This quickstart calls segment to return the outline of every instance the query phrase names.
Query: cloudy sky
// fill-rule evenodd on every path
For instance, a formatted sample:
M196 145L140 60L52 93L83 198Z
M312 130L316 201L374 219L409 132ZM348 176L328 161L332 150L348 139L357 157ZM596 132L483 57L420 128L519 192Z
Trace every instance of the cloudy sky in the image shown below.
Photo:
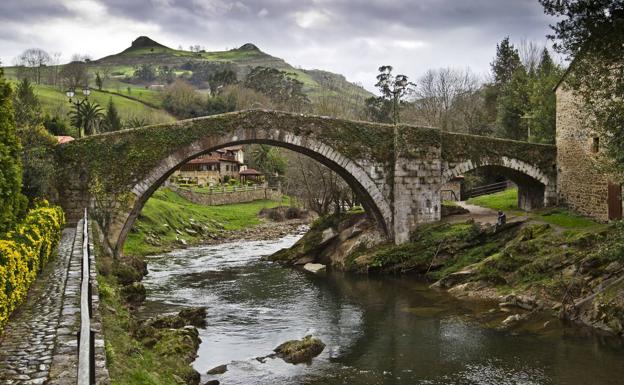
M268 54L286 59L291 65L328 70L342 74L372 90L377 66L392 64L398 72L417 78L429 68L449 67L470 68L479 75L487 73L497 43L508 34L515 43L524 39L550 45L545 37L553 20L546 16L537 0L243 0L236 1L218 0L0 0L0 59L4 65L12 64L16 56L26 48L39 47L51 52L60 52L64 61L77 52L97 58L124 50L137 36L146 35L163 44L174 47L198 44L209 50L230 49L251 41Z

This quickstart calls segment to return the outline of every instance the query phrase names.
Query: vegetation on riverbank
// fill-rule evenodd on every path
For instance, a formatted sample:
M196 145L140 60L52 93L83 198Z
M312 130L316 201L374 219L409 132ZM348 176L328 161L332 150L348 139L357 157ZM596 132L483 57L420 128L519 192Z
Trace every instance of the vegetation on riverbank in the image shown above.
M139 303L129 293L136 292L138 288L142 288L140 281L145 273L145 265L140 259L130 258L115 260L106 253L97 241L96 248L99 292L107 363L111 379L113 385L178 385L182 384L197 385L199 381L199 374L192 367L199 344L198 331L185 321L174 324L170 322L159 325L139 321L133 313L144 297L139 299Z
M152 254L187 245L197 244L208 239L217 239L227 232L239 230L256 226L262 223L262 219L257 216L263 208L274 208L288 201L280 202L265 200L237 204L218 206L206 206L193 203L183 198L169 189L161 188L148 200L127 239L124 248L124 254L138 256Z
M501 228L476 223L472 220L459 223L438 223L421 226L411 234L410 242L401 245L379 242L372 246L366 243L362 223L345 216L321 219L293 248L276 253L270 259L289 264L316 262L326 263L337 269L363 273L415 273L430 279L436 287L447 289L455 295L509 302L509 298L523 297L529 301L523 304L525 310L549 310L562 316L614 334L624 335L624 224L600 224L559 208L541 210L512 217L511 221ZM480 197L479 202L485 206L514 208L515 191L507 191L490 197ZM334 244L331 237L342 240L340 245Z

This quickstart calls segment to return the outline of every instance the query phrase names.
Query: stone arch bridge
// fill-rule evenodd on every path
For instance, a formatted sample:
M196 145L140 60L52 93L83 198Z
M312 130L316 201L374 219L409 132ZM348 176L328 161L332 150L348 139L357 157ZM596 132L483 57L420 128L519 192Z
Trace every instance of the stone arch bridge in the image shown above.
M261 110L249 110L86 137L57 147L58 187L60 201L70 221L77 221L87 206L104 231L109 245L116 253L121 253L124 241L145 202L149 197L180 165L201 154L234 144L261 143L283 147L309 156L325 165L343 177L360 199L365 209L377 222L390 239L399 244L408 240L410 232L420 224L440 220L440 188L448 181L458 175L479 168L488 168L508 177L519 185L519 206L526 209L554 204L556 199L556 150L554 146L445 132L438 129L401 125L396 126Z

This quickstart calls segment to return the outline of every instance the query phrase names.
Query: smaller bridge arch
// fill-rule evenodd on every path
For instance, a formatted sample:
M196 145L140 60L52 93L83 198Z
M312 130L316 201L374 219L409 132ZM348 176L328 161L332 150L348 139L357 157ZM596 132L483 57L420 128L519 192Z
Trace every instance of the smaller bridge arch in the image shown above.
M556 179L548 175L541 169L535 165L522 160L507 157L507 155L493 158L484 158L474 161L469 159L454 165L446 165L446 169L442 174L441 187L454 178L474 170L481 169L490 170L494 173L505 177L514 182L518 187L518 208L528 211L537 208L554 204L556 197Z

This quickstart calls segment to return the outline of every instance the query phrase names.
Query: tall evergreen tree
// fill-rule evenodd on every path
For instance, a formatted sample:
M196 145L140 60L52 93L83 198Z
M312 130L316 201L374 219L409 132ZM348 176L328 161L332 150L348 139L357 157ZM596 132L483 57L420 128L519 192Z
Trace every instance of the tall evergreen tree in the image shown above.
M520 65L506 84L502 85L497 100L497 118L498 132L499 136L509 139L520 140L528 140L528 128L527 124L531 124L525 119L529 108L529 76L523 66Z
M99 90L101 91L103 87L103 81L101 77L99 72L96 72L95 82L98 89Z
M496 54L491 66L493 77L493 82L484 86L484 107L490 127L493 131L499 135L506 135L505 132L510 131L505 127L501 127L500 106L499 98L503 92L506 92L508 98L505 109L508 109L510 103L509 96L510 90L505 90L507 84L511 82L514 74L522 65L518 51L510 42L509 37L505 37L496 47ZM509 121L508 117L504 117L502 121ZM508 114L508 111L503 114Z
M13 104L15 112L15 123L18 129L33 128L42 122L42 112L39 100L35 94L32 84L27 78L24 78L18 85L13 98Z
M111 97L107 106L106 112L103 119L101 124L104 131L109 132L121 130L123 126L122 122L116 107Z
M499 86L502 86L510 82L516 72L522 65L518 51L509 41L509 37L505 37L497 46L497 51L495 59L491 64L492 70L494 77L494 83Z
M556 121L556 96L553 90L556 85L559 81L563 72L559 66L554 63L547 49L544 47L539 65L538 65L535 77L531 79L529 100L530 108L530 118L527 123L531 125L531 132L532 140L543 143L554 143L555 139Z
M15 127L14 112L12 104L12 91L11 87L4 78L4 72L0 66L0 184L0 234L10 230L26 206L26 200L21 193L22 171L20 159L20 146Z

